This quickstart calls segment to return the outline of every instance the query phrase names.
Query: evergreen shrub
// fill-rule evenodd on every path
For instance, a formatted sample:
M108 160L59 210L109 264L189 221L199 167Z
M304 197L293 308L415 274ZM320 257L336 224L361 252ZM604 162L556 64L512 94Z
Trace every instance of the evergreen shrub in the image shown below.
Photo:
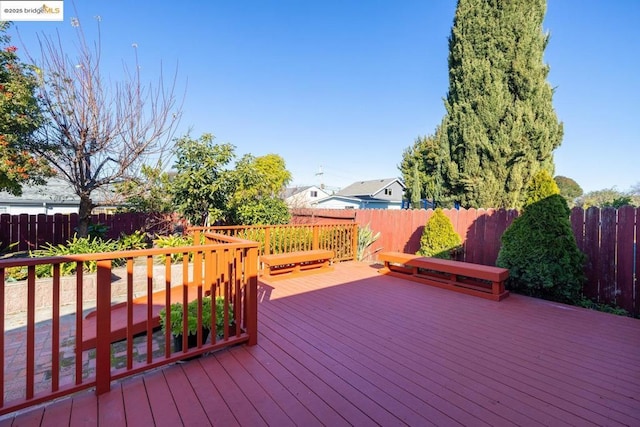
M533 176L527 187L525 194L524 207L555 194L560 194L559 187L551 175L545 170L541 170Z
M560 194L555 194L527 206L522 215L515 220L502 236L502 244L497 261L497 266L509 269L508 289L519 293L566 303L578 303L581 299L582 288L585 280L583 267L587 257L578 249L569 219L570 213L566 200Z
M451 254L460 251L462 242L460 236L456 233L450 220L443 212L441 208L437 208L434 213L429 219L426 224L420 241L421 246L416 255L446 259L451 259Z

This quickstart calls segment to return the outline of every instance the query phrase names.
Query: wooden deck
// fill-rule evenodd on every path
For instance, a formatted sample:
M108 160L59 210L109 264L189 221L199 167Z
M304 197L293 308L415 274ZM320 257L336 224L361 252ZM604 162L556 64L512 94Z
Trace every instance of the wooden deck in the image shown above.
M242 425L247 426L338 425L469 425L473 426L532 425L640 425L640 321L514 295L499 303L378 274L375 268L360 263L342 263L331 272L261 284L258 346L241 346L114 383L111 392L97 397L90 391L0 419L0 425L97 425L102 426L137 425Z

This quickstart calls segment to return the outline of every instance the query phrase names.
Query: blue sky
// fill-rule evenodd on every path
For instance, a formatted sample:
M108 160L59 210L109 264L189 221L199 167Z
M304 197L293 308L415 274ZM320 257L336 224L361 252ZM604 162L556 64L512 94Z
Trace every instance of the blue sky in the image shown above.
M35 34L59 34L71 53L75 42L69 18L78 17L89 37L95 32L95 15L101 16L103 62L112 79L117 80L122 73L123 61L131 65L136 42L144 76L154 80L162 62L165 72L178 68L178 86L185 91L183 118L177 135L213 133L218 141L236 145L238 155L277 153L284 158L296 185L320 184L340 188L355 181L398 176L402 153L418 136L432 133L444 114L443 99L448 88L447 42L456 6L455 0L285 1L186 1L182 2L100 0L76 2L77 10L66 0L64 22L16 22L15 27L29 51L36 49ZM614 187L623 192L639 182L640 136L640 0L549 0L544 27L552 36L544 58L551 67L549 82L555 87L554 106L566 132L561 147L555 151L556 174L573 178L587 191Z

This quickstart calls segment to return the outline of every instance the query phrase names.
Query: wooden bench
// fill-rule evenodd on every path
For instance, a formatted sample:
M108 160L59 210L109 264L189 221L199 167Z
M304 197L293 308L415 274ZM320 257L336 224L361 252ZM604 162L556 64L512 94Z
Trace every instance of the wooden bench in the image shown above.
M507 297L510 293L504 288L510 272L506 269L497 267L457 261L426 257L398 252L383 252L378 255L380 261L384 262L384 267L381 272L387 274L459 292L492 300L499 301Z
M281 276L287 273L291 273L291 275L297 275L309 272L322 272L331 269L330 262L335 256L334 252L330 250L310 250L261 256L260 260L263 265L262 275L268 278L273 278Z

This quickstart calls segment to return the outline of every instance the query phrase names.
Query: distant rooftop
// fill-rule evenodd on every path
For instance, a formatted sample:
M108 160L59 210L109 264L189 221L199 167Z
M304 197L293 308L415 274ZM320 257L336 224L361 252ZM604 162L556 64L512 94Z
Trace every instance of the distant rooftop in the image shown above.
M337 195L344 196L372 197L381 190L395 181L402 182L397 178L388 178L384 179L379 179L356 182L344 188L337 193Z

